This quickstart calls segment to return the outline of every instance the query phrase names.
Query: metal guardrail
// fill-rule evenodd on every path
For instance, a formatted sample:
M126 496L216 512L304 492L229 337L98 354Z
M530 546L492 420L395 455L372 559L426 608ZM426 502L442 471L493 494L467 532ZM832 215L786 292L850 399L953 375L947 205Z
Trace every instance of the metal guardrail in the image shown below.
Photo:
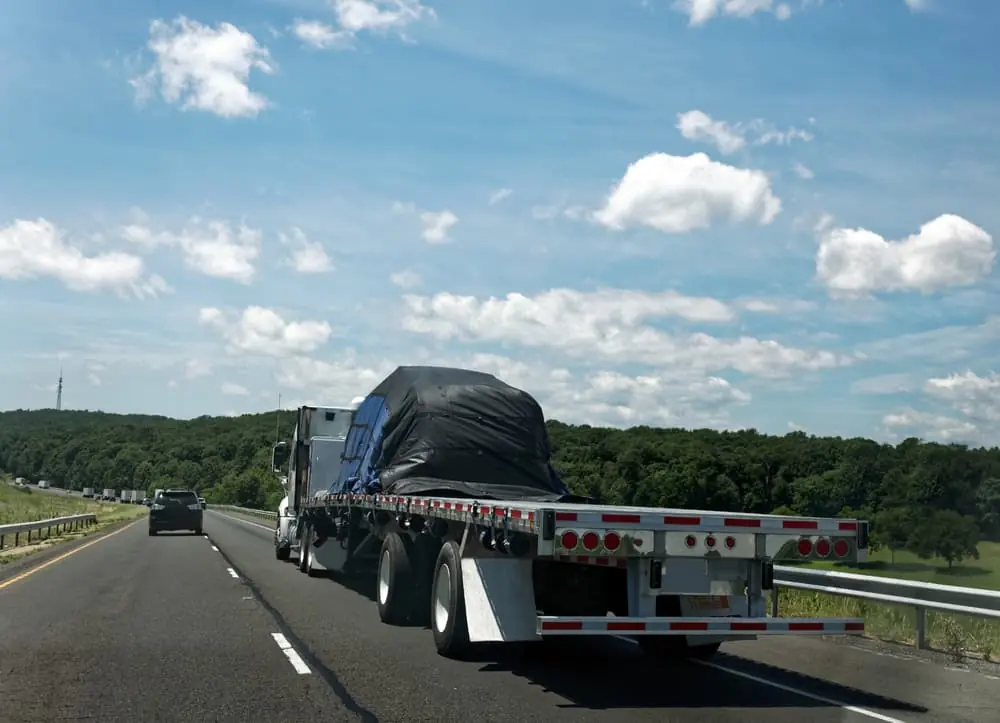
M996 591L834 571L775 566L775 585L771 598L771 615L777 616L781 587L868 600L874 602L914 608L916 625L915 648L926 649L926 612L930 611L1000 620L1000 591Z
M206 508L209 509L228 511L266 519L277 520L277 513L272 511L260 510L229 505L211 504Z
M1000 591L996 591L834 571L785 566L774 566L775 578L771 599L771 615L777 617L781 588L810 591L914 608L916 624L915 648L926 649L926 612L930 611L1000 620ZM273 520L278 517L274 511L257 510L229 505L212 505L212 508Z
M58 535L65 531L78 529L96 524L96 514L89 513L27 522L0 525L0 549L4 549L6 539L13 535L14 541L14 547L18 546L22 534L26 535L28 544L32 541L31 533L37 531L40 538L40 530L47 529L47 536L51 536L54 527Z

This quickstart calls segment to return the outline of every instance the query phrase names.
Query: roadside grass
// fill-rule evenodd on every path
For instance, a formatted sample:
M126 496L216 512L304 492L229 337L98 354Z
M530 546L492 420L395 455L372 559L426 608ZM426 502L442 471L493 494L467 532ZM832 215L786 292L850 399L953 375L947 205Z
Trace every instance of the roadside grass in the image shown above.
M71 515L91 513L96 515L96 524L88 527L58 533L53 529L50 536L46 530L33 532L31 544L25 544L25 536L21 537L21 543L15 547L13 537L7 536L4 541L4 546L0 551L0 566L14 561L64 541L90 536L116 523L141 517L148 512L146 506L95 501L27 488L18 488L0 481L0 525L41 520Z
M909 552L896 552L894 564L887 549L872 553L869 562L856 567L833 563L809 563L805 567L904 579L944 585L954 585L1000 591L1000 543L984 542L979 544L980 559L968 560L949 569L945 560L938 559L922 560ZM865 619L866 636L888 642L914 645L916 629L916 611L912 608L822 593L784 588L779 591L778 611L780 616L809 617L860 617ZM925 617L926 642L930 648L948 653L957 659L969 655L989 660L1000 659L1000 621L928 611Z

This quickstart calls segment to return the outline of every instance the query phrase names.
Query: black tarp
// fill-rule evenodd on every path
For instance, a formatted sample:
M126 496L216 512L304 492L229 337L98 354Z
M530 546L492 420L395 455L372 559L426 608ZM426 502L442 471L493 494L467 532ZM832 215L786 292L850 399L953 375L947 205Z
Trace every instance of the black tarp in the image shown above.
M435 494L489 499L553 501L565 498L569 491L550 464L550 448L542 408L532 396L486 373L455 368L400 366L376 387L370 396L383 398L386 412L382 429L372 429L369 444L380 444L373 471L384 494Z

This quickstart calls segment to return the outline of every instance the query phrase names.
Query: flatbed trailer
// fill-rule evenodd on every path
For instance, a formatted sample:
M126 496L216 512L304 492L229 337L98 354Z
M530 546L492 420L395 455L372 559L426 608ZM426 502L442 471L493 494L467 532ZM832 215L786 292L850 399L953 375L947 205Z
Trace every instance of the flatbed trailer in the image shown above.
M311 546L333 546L325 555L327 570L348 571L379 551L377 604L384 623L424 622L424 608L432 608L431 625L440 653L455 654L468 642L515 642L560 635L683 636L683 642L639 641L646 651L701 656L715 651L723 640L752 639L761 635L860 635L865 631L862 618L789 619L767 617L764 593L773 587L773 560L865 560L867 551L867 524L858 520L769 516L707 511L562 504L482 502L452 498L335 495L315 500L309 508L299 568L313 573Z
M410 478L415 484L452 483L412 470L431 446L418 425L434 425L451 446L427 452L426 471L452 453L490 462L501 447L491 448L490 438L505 419L467 412L480 387L470 384L452 391L438 384L395 404L409 415L385 433L372 431L367 447L349 434L337 483L300 501L290 535L295 538L299 569L312 576L328 571L336 576L377 569L375 603L382 621L391 625L429 624L439 654L461 658L472 643L537 641L556 636L633 636L645 653L669 658L710 656L725 641L753 639L763 635L861 635L865 624L861 618L781 618L767 615L766 592L773 588L774 561L865 561L868 553L868 523L854 519L801 517L704 510L618 506L583 503L565 494L556 501L520 501L428 494L358 493L356 488L370 482L363 469L374 470L391 485ZM390 413L365 400L351 426L375 430ZM465 440L454 443L463 423L485 432L482 450ZM309 459L309 440L301 439L291 455ZM385 451L394 445L405 437L402 452ZM511 415L505 421L520 425L525 416ZM308 474L308 465L298 465L296 475Z

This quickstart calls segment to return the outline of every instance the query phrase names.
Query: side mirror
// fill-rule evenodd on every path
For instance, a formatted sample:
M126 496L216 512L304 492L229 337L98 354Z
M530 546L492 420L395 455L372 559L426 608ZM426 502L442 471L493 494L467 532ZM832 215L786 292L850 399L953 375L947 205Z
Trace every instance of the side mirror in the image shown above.
M290 445L286 442L279 442L272 447L272 471L276 474L280 474L289 459L290 453Z

